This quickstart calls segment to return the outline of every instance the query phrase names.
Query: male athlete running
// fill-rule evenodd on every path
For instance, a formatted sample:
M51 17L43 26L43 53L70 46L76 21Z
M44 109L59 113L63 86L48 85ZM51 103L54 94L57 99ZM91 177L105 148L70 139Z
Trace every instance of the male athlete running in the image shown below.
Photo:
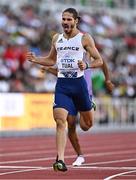
M74 148L75 151L77 156L76 159L72 164L74 166L78 166L82 165L85 161L85 159L83 155L83 153L80 146L78 137L76 131L76 119L77 111L76 111L72 114L68 114L67 120L68 124L68 136L73 148ZM105 77L105 81L106 87L107 88L109 92L113 92L112 91L114 87L114 86L111 81L110 78L108 67L105 61L103 59L103 66L101 68L103 72ZM86 63L82 62L83 64L83 69L86 69L85 72L85 79L87 83L88 87L89 94L92 95L92 87L91 74L91 70L86 68ZM56 76L58 71L56 67L47 67L43 66L42 68L41 66L41 72L44 73L46 71Z
M64 10L62 14L62 25L64 32L61 34L57 34L53 37L51 49L47 57L37 57L30 52L27 53L27 59L32 62L45 66L51 66L57 63L58 71L58 77L56 85L55 94L55 98L53 110L54 118L56 122L56 139L57 153L58 157L56 161L53 165L54 171L66 171L67 168L64 162L64 155L66 143L66 125L68 114L70 114L74 107L80 112L82 119L80 119L80 125L83 130L88 130L92 125L94 116L93 113L93 104L87 88L87 84L84 78L84 71L82 68L82 64L84 53L87 52L91 58L89 59L91 63L89 68L97 68L102 66L103 61L98 51L95 46L95 44L91 36L87 33L85 34L81 33L77 27L78 21L78 15L77 11L73 8L69 8Z

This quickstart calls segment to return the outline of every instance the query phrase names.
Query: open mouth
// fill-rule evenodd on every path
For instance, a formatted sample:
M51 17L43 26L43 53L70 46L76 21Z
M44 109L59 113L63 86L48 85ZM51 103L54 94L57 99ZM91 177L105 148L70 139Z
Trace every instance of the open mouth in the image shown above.
M65 24L64 23L63 27L66 31L67 30L69 29L69 25Z

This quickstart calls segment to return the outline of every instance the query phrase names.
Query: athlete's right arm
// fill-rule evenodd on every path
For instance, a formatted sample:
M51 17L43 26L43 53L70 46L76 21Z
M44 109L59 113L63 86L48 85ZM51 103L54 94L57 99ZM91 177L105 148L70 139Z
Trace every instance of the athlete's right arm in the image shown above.
M52 66L56 64L57 53L56 51L55 44L57 40L58 36L58 34L57 34L53 36L51 48L49 53L48 56L44 57L36 57L32 52L28 52L26 56L26 59L31 62L45 66Z

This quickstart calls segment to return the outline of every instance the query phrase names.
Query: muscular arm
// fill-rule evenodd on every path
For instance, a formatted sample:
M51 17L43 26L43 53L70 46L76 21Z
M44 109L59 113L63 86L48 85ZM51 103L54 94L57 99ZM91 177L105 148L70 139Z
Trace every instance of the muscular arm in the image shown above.
M109 72L108 67L105 61L103 59L103 64L101 68L103 72L105 77L105 81L106 81L110 80L110 76Z
M109 91L110 92L112 92L113 88L114 88L114 84L112 83L110 79L110 75L108 67L105 61L103 59L103 66L101 68L103 72L105 77L105 81L106 87Z
M53 66L56 62L57 53L56 52L55 45L58 35L55 35L52 40L51 50L50 51L48 55L49 56L43 57L36 57L32 52L28 52L26 56L27 59L32 62L38 64L45 66Z
M109 69L106 62L105 61L104 59L103 61L103 65L101 67L102 72L103 71L105 78L105 83L106 87L110 93L111 91L112 93L113 88L114 90L114 85L111 81L109 70ZM90 57L90 56L87 52L87 59L91 58ZM90 68L90 63L89 65L87 64L86 63L87 67L85 68Z
M89 55L90 58L88 59L91 61L90 68L94 68L101 67L103 65L103 61L96 47L95 46L94 40L91 38L92 37L88 35L90 34L85 34L83 37L82 42L83 46ZM92 56L93 60L93 62L91 59Z

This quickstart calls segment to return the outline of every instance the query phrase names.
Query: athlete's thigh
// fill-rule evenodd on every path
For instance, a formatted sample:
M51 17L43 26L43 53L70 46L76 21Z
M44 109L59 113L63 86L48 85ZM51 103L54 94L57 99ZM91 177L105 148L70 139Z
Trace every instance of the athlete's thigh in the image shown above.
M74 94L73 99L75 106L78 110L79 111L87 111L91 110L92 104L91 106L91 101L88 91L86 82L84 78L83 77L80 81L80 85L79 83L77 89L75 96Z
M62 108L68 111L68 114L75 116L77 113L76 107L75 106L71 97L64 93L60 92L56 92L55 95L53 109L58 108Z
M68 128L70 128L76 125L76 117L77 116L69 115L67 117Z
M75 105L79 112L80 111L90 111L92 107L91 101L89 95L87 94L79 94L75 99L74 101Z
M62 108L54 108L53 111L54 120L56 121L57 120L61 120L66 121L67 120L68 112L66 109Z
M73 100L71 103L71 107L67 117L68 127L69 128L75 127L76 125L76 117L78 113L78 112L75 106Z

